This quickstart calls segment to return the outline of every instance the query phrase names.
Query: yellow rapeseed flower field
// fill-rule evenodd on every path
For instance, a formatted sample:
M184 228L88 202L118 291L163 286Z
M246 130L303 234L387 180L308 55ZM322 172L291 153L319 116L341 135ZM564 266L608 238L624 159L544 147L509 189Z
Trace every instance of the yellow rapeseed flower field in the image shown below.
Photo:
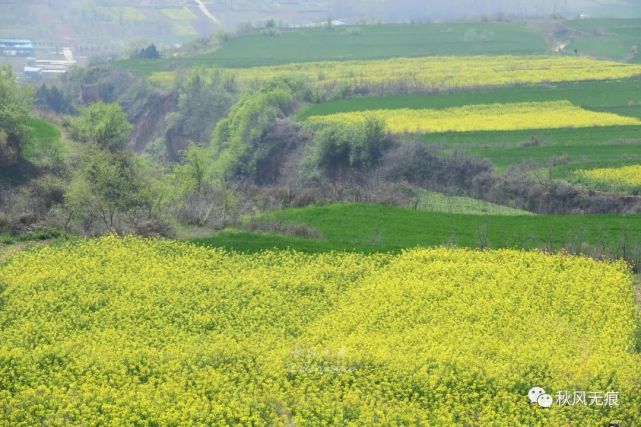
M509 130L604 126L625 125L641 125L641 120L611 113L597 112L586 110L567 101L553 101L553 102L470 105L439 110L427 109L408 109L374 110L342 113L320 116L311 116L307 120L312 123L338 123L347 124L364 122L368 117L374 117L385 121L388 131L395 133L426 133Z
M580 170L576 171L575 173L579 180L605 190L622 191L630 191L638 193L641 189L641 165L633 165L617 168L603 168Z
M472 87L591 80L618 79L641 75L641 66L593 59L586 57L554 56L438 56L434 57L400 58L381 60L351 61L330 61L234 69L229 70L235 74L238 81L242 84L288 75L302 75L311 79L321 87L327 89L342 85L354 88L369 89L379 88L423 90L441 90ZM173 72L162 72L151 75L151 80L161 84L172 83L174 76Z
M635 335L639 325L630 270L621 262L599 262L584 258L512 250L482 251L448 248L410 250L398 255L366 255L347 253L308 255L284 251L244 256L178 242L109 237L19 254L0 267L0 426L140 425L282 425L432 425L436 426L603 425L616 419L629 426L641 420L641 360ZM529 402L526 395L533 385L550 391L577 390L620 393L619 405L599 408L581 405L544 409Z

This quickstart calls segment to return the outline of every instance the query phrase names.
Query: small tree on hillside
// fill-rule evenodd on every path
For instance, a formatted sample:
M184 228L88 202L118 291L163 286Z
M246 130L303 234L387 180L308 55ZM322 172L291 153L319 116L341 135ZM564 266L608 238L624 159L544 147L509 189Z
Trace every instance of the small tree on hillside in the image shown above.
M2 67L0 70L0 166L11 166L17 163L21 153L22 146L28 137L28 128L29 110L32 99L30 93L18 85L10 67Z
M83 224L85 231L94 234L110 230L121 232L127 225L134 227L151 211L155 196L148 183L144 182L139 163L132 153L128 150L127 141L132 128L120 106L106 104L99 102L83 110L78 118L72 119L70 127L72 138L84 146L77 160L77 168L65 196L65 202L70 218L76 218Z

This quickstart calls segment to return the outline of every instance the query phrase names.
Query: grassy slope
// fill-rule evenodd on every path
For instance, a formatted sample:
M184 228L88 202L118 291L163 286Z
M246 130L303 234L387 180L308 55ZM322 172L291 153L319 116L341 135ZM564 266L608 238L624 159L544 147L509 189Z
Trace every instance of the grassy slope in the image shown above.
M473 155L491 160L495 166L501 169L524 162L532 162L555 165L553 172L556 176L563 176L567 171L579 168L588 168L636 164L641 162L641 127L607 127L603 128L561 129L527 131L444 134L424 137L428 143L443 144L453 150L463 150ZM533 141L539 141L538 145L530 145Z
M641 231L641 216L536 216L458 215L417 211L388 206L368 205L332 205L288 210L271 214L266 217L304 224L321 232L324 238L318 241L284 236L230 231L220 233L210 238L196 239L196 243L248 252L274 248L290 248L307 252L318 252L330 250L355 250L361 252L376 252L397 251L410 247L454 244L466 247L478 247L483 240L491 248L537 248L544 247L554 250L584 242L596 247L616 247L623 235L639 235Z
M116 62L119 66L138 73L147 75L155 71L201 66L245 67L329 60L381 59L395 57L409 57L433 55L524 54L544 53L549 49L542 35L519 24L486 22L480 23L420 24L408 25L381 25L357 27L338 27L331 30L323 29L306 29L286 31L275 37L260 35L248 35L231 38L217 51L185 58L154 61L130 60Z
M635 52L634 47L639 48L639 41L641 38L641 19L584 19L580 20L567 21L566 25L575 30L582 32L580 36L573 38L567 49L570 50L578 49L580 53L621 61L630 61L634 62Z
M56 125L36 117L31 117L28 124L30 137L26 144L23 147L23 156L28 160L32 161L37 160L38 156L43 153L47 153L53 150L58 150L62 148L61 135L61 131Z
M149 40L158 44L184 42L196 38L198 34L192 24L203 22L205 18L197 14L195 3L191 2L189 6L194 12L194 19L189 21L172 19L159 10L164 7L173 8L178 6L176 0L157 0L153 2L142 2L134 0L50 0L37 2L13 1L0 1L0 37L15 38L26 38L55 45L76 45L89 46L98 50L123 49L133 40Z
M474 215L534 215L529 212L476 199L465 197L450 196L435 192L425 191L421 194L417 208L422 211L433 212L450 213Z
M612 166L641 163L641 127L624 127L536 130L500 132L478 132L431 134L423 137L428 143L441 144L454 149L461 149L477 156L488 158L499 168L528 161L548 162L565 156L570 163L558 169L559 173L574 168ZM374 97L364 97L313 105L299 113L300 120L312 115L324 115L333 113L385 108L425 108L440 109L466 105L534 101L568 100L589 110L604 111L640 118L639 96L641 92L641 77L622 80L582 82L522 87L511 87L434 95ZM533 138L539 139L539 146L523 144Z

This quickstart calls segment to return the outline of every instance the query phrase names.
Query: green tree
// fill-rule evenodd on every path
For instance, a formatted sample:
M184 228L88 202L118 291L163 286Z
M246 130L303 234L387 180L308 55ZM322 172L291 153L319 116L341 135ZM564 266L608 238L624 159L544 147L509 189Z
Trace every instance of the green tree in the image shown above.
M32 96L29 91L20 87L17 83L10 67L2 67L0 70L0 166L11 166L16 164L20 156L22 146L28 138L28 127L29 111L32 101Z
M207 174L208 165L211 160L210 151L192 144L184 153L184 158L182 162L174 167L174 172L177 194L184 195L194 192L200 195L207 182L208 175Z
M316 178L322 175L332 177L338 176L340 172L349 169L366 169L376 167L379 163L389 143L385 129L384 121L374 118L368 118L361 123L353 125L333 124L323 125L316 130L313 143L308 149L303 162L303 169L308 178Z
M121 107L116 104L106 104L100 101L82 110L78 118L70 118L70 128L72 139L78 142L95 145L97 149L113 152L119 152L126 149L129 136L133 128Z
M96 147L88 147L84 152L80 167L75 174L65 196L66 203L71 215L83 217L85 223L89 223L88 219L98 219L107 230L121 230L123 221L131 218L123 218L124 214L132 213L136 209L141 207L140 201L137 197L141 189L138 178L132 162L124 156L101 150Z
M39 107L52 110L57 113L68 114L75 112L71 102L57 86L53 86L49 87L45 82L38 89L36 93L36 103Z
M209 71L197 70L178 83L179 98L178 113L174 124L167 132L178 135L201 144L210 141L215 125L227 114L234 100L236 89L233 77L220 70Z
M132 126L127 121L124 113L118 105L109 105L102 103L96 103L82 110L80 116L71 120L71 134L74 140L85 144L78 159L78 166L65 196L65 201L70 217L79 219L87 231L94 233L107 230L122 231L126 225L134 225L150 214L153 209L154 197L152 186L144 180L140 163L127 148L127 142Z
M258 165L266 154L266 148L263 143L265 137L277 118L287 116L292 112L300 91L305 91L298 81L284 79L265 84L263 87L242 97L232 108L229 115L218 123L212 142L214 158L212 172L219 176L231 178L256 178Z

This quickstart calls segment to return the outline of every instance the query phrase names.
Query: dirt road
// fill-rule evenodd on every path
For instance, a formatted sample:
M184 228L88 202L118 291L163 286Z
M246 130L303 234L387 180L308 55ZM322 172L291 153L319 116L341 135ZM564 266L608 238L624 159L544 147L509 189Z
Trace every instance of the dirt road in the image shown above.
M220 25L220 21L212 14L202 0L194 0L203 14L217 25Z

